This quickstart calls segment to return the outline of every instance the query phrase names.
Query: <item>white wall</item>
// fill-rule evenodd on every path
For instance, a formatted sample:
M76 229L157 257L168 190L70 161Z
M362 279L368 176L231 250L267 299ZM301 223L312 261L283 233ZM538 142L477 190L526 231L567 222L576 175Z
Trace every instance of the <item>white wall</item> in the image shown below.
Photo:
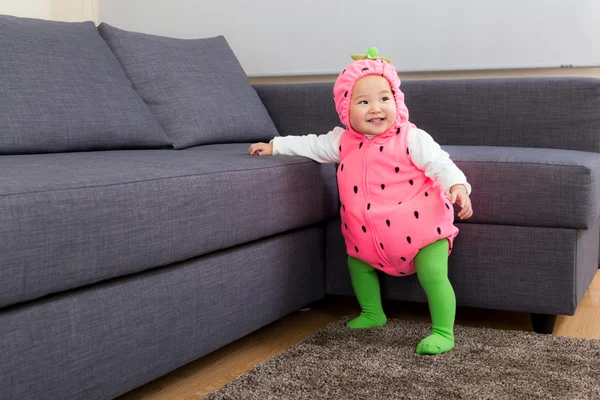
M395 66L401 73L416 72L558 67L562 65L580 67L600 66L600 0L418 0L379 0L372 2L360 0L135 0L102 0L100 20L126 30L183 38L198 38L224 35L249 76L334 74L347 64L350 53L364 53L368 47L377 46L383 55L392 59Z
M62 21L72 22L87 21L91 20L98 24L99 4L99 0L53 0L53 11L54 19Z
M53 5L51 0L0 0L0 14L12 15L12 16L36 18L45 19L49 20L53 19Z
M148 0L140 1L137 6L137 13L135 5L128 0L123 0L118 2L109 0L0 0L0 14L5 14L26 17L68 21L93 20L98 24L102 7L106 12L106 6L112 7L112 13L118 21L124 19L129 21L130 29L137 30L143 30L145 24L151 23L152 29L162 34L177 33L183 36L185 32L172 31L179 28L170 22L184 17L187 25L197 23L197 14L190 9L192 0L178 0L174 1L164 0ZM404 79L437 79L460 78L503 77L543 76L587 76L600 77L600 67L592 68L547 68L468 70L459 71L405 72L400 75ZM281 77L251 77L250 81L254 83L277 82L300 82L333 81L338 74L305 75L297 74L289 74ZM144 9L149 9L156 15L163 16L156 20L144 21ZM201 0L196 3L210 8L208 1L216 0ZM188 6L181 7L177 4L188 4ZM596 43L600 42L596 37Z
M12 15L20 17L35 18L70 22L91 21L98 22L99 4L99 0L0 0L0 14Z

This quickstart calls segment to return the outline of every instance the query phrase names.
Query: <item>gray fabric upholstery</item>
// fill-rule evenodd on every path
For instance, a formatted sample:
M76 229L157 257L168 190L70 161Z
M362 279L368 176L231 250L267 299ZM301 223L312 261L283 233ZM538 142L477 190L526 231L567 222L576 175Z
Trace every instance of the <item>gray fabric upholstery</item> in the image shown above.
M559 78L525 78L406 81L403 86L411 121L432 134L440 144L550 148L600 152L600 136L598 130L600 123L600 78L563 77Z
M170 146L170 141L146 105L134 90L117 60L100 36L92 22L70 23L21 18L0 15L0 154L16 154L86 150L162 148Z
M467 223L496 224L541 227L574 228L589 229L600 215L600 154L596 153L568 150L524 148L471 146L443 146L457 165L466 175L473 188L472 199L475 214Z
M449 259L449 277L453 285L459 306L555 314L573 315L577 305L597 271L600 219L587 230L512 226L508 225L456 224L460 231L455 241L453 252ZM347 257L340 229L340 220L328 223L326 238L326 290L327 294L354 295L347 269ZM400 278L382 275L382 295L385 299L425 302L426 298L415 275Z
M576 306L583 297L590 284L598 272L598 261L600 254L598 243L600 242L600 218L587 230L576 230L577 240L576 258L572 272L574 275L574 290L571 294L574 299Z
M257 84L253 85L260 98L265 105L280 135L285 136L291 135L324 134L330 131L336 126L343 126L336 111L333 96L333 83L323 83L283 84Z
M600 135L598 131L600 124L600 79L594 78L559 78L481 79L426 81L403 81L402 86L412 122L432 135L437 142L443 145L462 145L549 148L600 152ZM281 135L301 135L309 133L321 134L341 125L333 103L333 82L300 84L263 84L254 86L269 111Z
M125 31L103 23L97 29L116 55L135 87L178 149L201 144L260 141L268 141L278 134L264 106L251 86L243 69L223 36L192 40L171 38Z
M185 150L146 150L7 156L0 157L0 214L3 222L0 226L0 279L0 307L96 282L168 264L319 222L337 215L337 192L334 165L321 165L300 157L257 157L246 154L249 144L206 145Z
M3 399L35 400L44 399L110 399L156 378L231 342L324 296L324 278L323 274L324 242L323 229L313 227L263 240L167 267L49 297L38 301L0 310L0 384Z

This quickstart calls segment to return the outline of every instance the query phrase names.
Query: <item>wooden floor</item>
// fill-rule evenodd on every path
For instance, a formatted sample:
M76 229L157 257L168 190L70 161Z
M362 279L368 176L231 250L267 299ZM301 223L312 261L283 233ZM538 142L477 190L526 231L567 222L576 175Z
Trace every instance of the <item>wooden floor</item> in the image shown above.
M256 365L283 351L301 340L308 335L345 315L360 312L354 298L332 298L325 303L307 311L298 311L198 360L180 368L167 375L122 396L118 400L148 399L155 400L200 400L209 392L219 388ZM576 311L575 316L559 316L554 331L554 335L600 339L600 270ZM456 322L462 325L492 327L498 329L532 330L529 315L525 313L506 312L475 309L458 308ZM385 304L388 317L429 321L427 306L423 304L401 303Z

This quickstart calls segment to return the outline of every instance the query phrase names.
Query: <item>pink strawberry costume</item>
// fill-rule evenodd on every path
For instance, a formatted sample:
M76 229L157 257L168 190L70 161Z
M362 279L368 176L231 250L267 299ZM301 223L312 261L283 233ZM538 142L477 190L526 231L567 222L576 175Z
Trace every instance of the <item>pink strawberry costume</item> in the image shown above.
M426 176L412 163L407 144L408 132L414 125L409 122L409 115L400 86L400 81L394 67L381 59L365 59L351 63L339 76L334 87L334 97L340 120L348 128L342 135L339 142L340 162L337 174L341 207L342 229L347 249L347 253L390 275L403 276L415 273L413 259L420 249L440 239L447 238L451 247L458 230L453 224L454 212L447 197L442 191L439 184ZM371 139L353 129L349 122L349 104L355 82L365 76L373 74L384 76L390 83L397 109L396 121L390 130Z
M456 185L464 185L467 198L471 188L464 175L430 136L411 123L396 70L385 58L377 57L377 48L370 48L366 55L352 56L356 60L341 72L334 85L334 98L338 114L346 129L337 127L327 134L277 137L271 141L273 155L293 155L307 157L319 162L339 163L337 174L341 209L342 229L348 256L348 268L354 291L361 308L361 314L346 324L349 328L371 328L385 325L387 321L381 302L379 280L376 271L380 270L389 275L406 276L416 273L428 299L432 322L432 332L418 344L416 352L420 354L441 354L454 348L453 328L456 304L455 294L448 278L448 257L458 230L453 224L454 210L447 197L449 190ZM391 126L387 131L370 134L356 131L351 123L351 109L355 123L368 133L373 119ZM361 81L361 86L369 95L360 97L351 104L353 89L358 81L371 74L386 78ZM394 105L396 118L393 122L388 119L394 116ZM392 104L389 89L394 100Z

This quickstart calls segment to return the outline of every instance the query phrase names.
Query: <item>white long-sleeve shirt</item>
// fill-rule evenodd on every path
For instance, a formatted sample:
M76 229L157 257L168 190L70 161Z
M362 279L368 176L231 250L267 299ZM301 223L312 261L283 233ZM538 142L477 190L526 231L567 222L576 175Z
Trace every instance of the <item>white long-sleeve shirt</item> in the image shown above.
M453 185L460 184L465 186L469 195L472 189L464 174L454 163L449 156L433 139L427 132L417 128L412 128L408 133L408 147L412 161L416 167L424 171L425 175L431 179L438 182L445 193L449 194L449 190ZM293 155L306 157L321 163L340 163L339 146L340 138L345 129L336 127L327 134L317 135L313 134L301 136L295 136L275 137L271 142L273 146L273 155ZM369 140L374 136L365 135Z

